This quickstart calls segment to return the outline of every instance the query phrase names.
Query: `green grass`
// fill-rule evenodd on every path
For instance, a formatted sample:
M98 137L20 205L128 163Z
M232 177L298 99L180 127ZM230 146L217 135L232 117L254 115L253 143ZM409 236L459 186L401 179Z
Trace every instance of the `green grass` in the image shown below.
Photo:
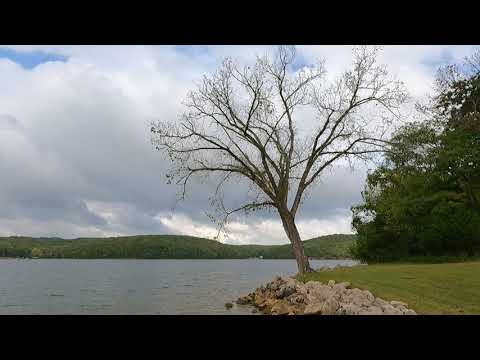
M337 281L349 281L353 287L370 290L375 296L387 300L398 300L406 302L414 310L419 314L480 314L480 261L472 262L433 264L383 264L334 269L329 271L310 273L299 277L302 282L312 280L325 282L331 279Z

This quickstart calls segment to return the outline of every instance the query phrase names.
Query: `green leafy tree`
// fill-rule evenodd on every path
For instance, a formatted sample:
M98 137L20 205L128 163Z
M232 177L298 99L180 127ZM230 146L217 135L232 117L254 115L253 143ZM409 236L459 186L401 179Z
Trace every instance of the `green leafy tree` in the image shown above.
M425 122L407 124L393 136L383 165L368 176L363 196L363 204L353 207L353 226L358 234L356 243L352 250L355 256L366 260L385 261L419 255L474 254L480 251L480 216L478 196L480 188L480 83L479 66L474 66L480 57L469 58L467 70L462 72L459 67L452 66L441 69L437 78L437 94L425 113L430 116Z

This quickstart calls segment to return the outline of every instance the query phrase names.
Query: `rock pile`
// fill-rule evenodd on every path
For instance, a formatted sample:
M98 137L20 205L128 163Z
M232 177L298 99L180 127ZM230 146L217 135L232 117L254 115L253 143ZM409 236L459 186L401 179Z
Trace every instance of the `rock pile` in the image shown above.
M349 282L337 283L331 279L327 284L315 281L310 281L304 284L293 278L285 278L277 277L271 282L258 288L253 292L238 299L236 303L240 305L252 305L263 313L273 315L399 315L416 315L415 311L407 308L408 304L398 301L387 301L380 298L375 298L371 292L355 288L351 288Z

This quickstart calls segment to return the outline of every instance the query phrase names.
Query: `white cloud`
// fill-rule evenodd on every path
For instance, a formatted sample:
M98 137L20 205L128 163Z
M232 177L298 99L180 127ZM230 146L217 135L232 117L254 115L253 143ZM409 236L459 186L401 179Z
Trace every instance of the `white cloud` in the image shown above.
M224 232L219 233L215 226L196 221L186 215L185 214L161 214L157 216L158 221L162 223L171 233L195 236L213 239L216 238L221 242L233 244L261 244L265 245L278 244L284 244L289 242L286 236L282 225L280 221L276 219L266 219L260 220L249 218L238 221L232 221L228 223ZM302 239L306 240L312 238L324 235L339 233L352 233L350 223L350 214L345 211L340 211L336 214L322 219L305 219L297 221L297 225Z
M167 215L175 203L175 188L165 185L163 173L167 165L149 143L148 123L151 119L176 118L181 111L181 101L201 76L215 68L225 55L247 61L272 49L264 46L214 46L180 50L173 46L8 46L19 51L41 50L68 56L67 62L49 62L28 70L9 60L0 58L0 175L0 234L53 235L69 237L171 232L210 237L216 235L216 229L202 213L208 209L208 185L195 185L188 201L178 206L172 216ZM298 222L302 238L309 238L325 234L351 232L349 206L358 201L365 175L363 170L352 173L338 167L316 188L312 190L299 215ZM466 46L387 46L381 59L406 84L413 95L418 97L429 91L437 64L447 58L457 60L471 52L473 48ZM238 218L229 225L230 237L222 241L240 243L283 243L287 241L280 222L273 216ZM299 46L299 52L307 62L325 56L326 66L332 75L338 74L351 60L350 48L345 46ZM233 199L241 195L232 193Z

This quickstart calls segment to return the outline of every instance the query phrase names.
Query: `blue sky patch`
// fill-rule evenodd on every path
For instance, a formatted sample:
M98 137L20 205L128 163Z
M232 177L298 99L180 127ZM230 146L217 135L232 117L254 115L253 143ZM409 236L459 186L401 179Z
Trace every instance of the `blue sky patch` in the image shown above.
M425 59L420 63L432 69L433 70L435 70L442 66L450 64L455 62L456 60L452 54L451 52L446 49L441 53L440 57L433 57L426 59Z
M22 52L6 48L0 48L0 58L6 58L20 65L24 68L30 70L43 63L55 61L60 61L65 62L68 58L62 55L51 53L47 53L42 51Z
M184 55L194 57L200 55L204 55L209 53L209 51L208 46L202 45L196 45L198 46L190 45L175 45L175 50Z

